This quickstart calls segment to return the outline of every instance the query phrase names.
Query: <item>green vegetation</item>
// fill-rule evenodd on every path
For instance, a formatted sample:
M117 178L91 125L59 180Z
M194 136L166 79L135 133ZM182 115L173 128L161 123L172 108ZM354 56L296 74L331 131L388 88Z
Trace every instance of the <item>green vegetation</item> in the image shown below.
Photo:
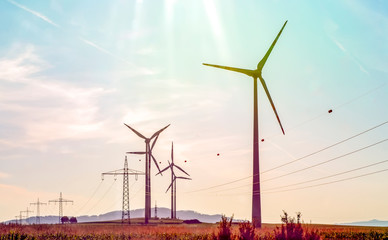
M189 240L189 239L200 240L217 240L221 239L234 240L301 240L306 239L310 240L327 239L384 239L388 240L388 228L368 227L349 227L339 226L303 224L301 221L301 214L297 213L296 218L292 218L285 212L281 218L283 223L280 225L263 224L263 228L259 229L255 229L252 223L248 221L237 223L233 223L233 217L229 218L223 216L221 220L218 224L167 224L141 225L137 224L131 225L123 225L116 223L101 223L95 224L91 223L85 224L76 223L72 224L39 225L18 225L14 224L6 225L0 225L0 240L101 240L106 239L113 240L136 239Z

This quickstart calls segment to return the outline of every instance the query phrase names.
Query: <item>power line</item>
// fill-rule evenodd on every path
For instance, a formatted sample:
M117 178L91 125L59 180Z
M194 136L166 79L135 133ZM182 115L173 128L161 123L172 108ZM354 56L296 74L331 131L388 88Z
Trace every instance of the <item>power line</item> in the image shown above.
M271 178L262 181L260 182L264 182L280 178L286 176L313 168L335 160L339 159L344 157L366 149L382 143L388 140L388 139L385 139L380 141L362 148L360 148L351 152L344 154L334 158L318 163L308 167L304 168L291 172L275 177Z
M193 193L207 190L223 186L231 184L237 182L244 180L249 179L253 176L251 174L250 176L242 178L232 181L217 185L216 185L209 187L196 190L187 192L183 192L186 193Z
M290 189L283 190L270 192L262 192L265 193L276 193L281 192L292 191L302 189L310 188L319 186L331 184L344 181L350 180L367 176L379 173L388 171L388 168L381 170L364 174L352 177L342 179L328 182L319 184L302 187Z
M337 106L336 108L339 108L344 106L365 96L368 95L373 92L387 85L386 81L385 83L384 83L380 85L375 88L371 89L368 91L348 101L344 103Z
M101 181L90 197L82 207L77 210L75 215L79 215L77 214L87 205L97 192L101 186L103 182L103 180L101 180Z
M335 174L319 178L301 182L287 185L276 187L264 190L265 191L267 191L279 189L292 186L299 185L307 183L321 180L333 177L356 171L363 169L381 164L388 162L388 160L383 160L385 161L382 161L368 165L350 170L349 170ZM209 193L215 193L227 191L241 188L246 187L252 186L252 184L246 184L244 185L243 185L231 188L219 190L211 192ZM257 184L258 183L253 183L253 184Z
M349 170L342 172L334 174L327 176L314 179L297 183L281 186L268 189L264 190L265 191L269 191L284 188L303 184L317 181L333 177L345 174L363 169L381 164L388 162L388 160L383 160L385 161L382 161L368 165L361 167L356 168L351 170Z
M356 97L351 99L348 101L338 105L331 109L338 109L355 101L370 94L375 91L387 85L387 83L383 83L383 84L371 89L364 93ZM325 112L300 123L292 127L288 128L288 132L289 132L307 123L311 122L320 118L328 114ZM277 133L275 134L274 134L264 138L264 139L268 139L281 134Z
M327 185L339 182L355 179L367 176L372 175L379 173L388 171L388 168L384 169L368 173L355 176L341 179L323 183L319 184L311 185L303 187L296 188L290 189L281 190L277 191L271 191L265 190L261 192L261 194L263 194L278 193L292 191L310 188L326 185ZM236 193L226 194L222 194L222 196L227 196L234 195L232 196L239 195L244 195L252 193L250 192L246 192L242 193ZM256 194L260 194L260 193L253 193Z
M332 159L330 159L321 163L317 164L289 173L262 181L261 182L269 181L274 179L293 174L297 172L303 171L323 164L352 154L363 150L368 148L379 144L388 140L388 139L384 139L384 140L356 150L337 157ZM324 148L319 150L300 158L288 163L282 165L272 169L265 171L267 172L281 167L313 155L319 152L321 152L334 146L344 142L361 135L385 124L388 123L388 121L385 122L374 127L357 134L350 137L341 141ZM196 190L192 191L184 192L185 193L192 193L209 190L234 183L244 180L249 179L253 176L251 174L250 176L238 179L228 182Z
M112 188L114 184L115 184L117 179L116 180L115 178L113 182L104 194L99 200L100 201L96 201L98 202L90 208L87 212L88 213L98 205L105 197Z
M274 170L288 165L306 158L314 155L321 152L333 147L350 140L352 139L368 132L384 125L387 123L388 123L388 121L386 121L378 125L352 136L338 142L321 149L314 152L306 155L302 157L296 159L287 163L282 164L276 167L263 171L262 174L269 172Z

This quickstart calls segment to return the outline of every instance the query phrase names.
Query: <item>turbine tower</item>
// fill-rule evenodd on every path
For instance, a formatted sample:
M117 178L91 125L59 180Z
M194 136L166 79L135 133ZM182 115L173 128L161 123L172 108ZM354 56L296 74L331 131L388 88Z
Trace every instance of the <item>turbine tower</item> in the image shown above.
M169 161L169 165L158 173L156 175L160 174L170 168L171 172L171 183L166 192L171 188L171 219L176 219L176 179L182 179L191 180L191 178L183 177L177 177L174 172L174 167L175 167L187 175L190 176L189 174L180 167L174 163L173 144L172 142L171 157L171 164Z
M134 129L128 125L124 123L125 127L126 126L136 134L136 135L145 140L146 146L146 148L144 152L128 152L126 153L135 154L141 154L141 155L145 154L145 177L145 224L148 224L149 220L151 216L151 181L150 177L151 171L151 158L156 166L160 173L160 169L158 164L155 158L152 154L152 151L158 138L160 133L167 128L170 124L156 132L149 138L147 138ZM153 140L152 144L150 144L152 140Z
M203 65L214 67L237 72L247 75L253 78L254 82L254 112L253 135L253 177L252 200L252 221L256 227L261 228L261 210L260 181L259 158L259 148L258 125L258 114L257 91L257 79L259 78L260 81L270 102L270 103L275 114L283 134L285 134L279 117L265 82L262 76L262 70L268 58L274 47L284 28L288 21L286 21L277 36L268 50L265 55L258 64L256 69L254 70L237 68L203 63Z
M119 175L123 175L123 189L122 210L122 224L126 222L130 225L130 215L129 194L129 175L135 175L136 181L138 176L139 175L144 175L144 173L140 171L129 169L128 166L127 156L125 156L124 168L118 170L102 173L102 180L104 180L104 176L107 175L111 175L115 176Z

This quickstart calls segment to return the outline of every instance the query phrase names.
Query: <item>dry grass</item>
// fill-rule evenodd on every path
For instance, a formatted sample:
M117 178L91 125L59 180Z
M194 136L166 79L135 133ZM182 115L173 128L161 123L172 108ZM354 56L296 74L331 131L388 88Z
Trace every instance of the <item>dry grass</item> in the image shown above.
M0 225L0 240L7 239L34 239L38 240L49 239L87 239L91 240L106 239L188 239L217 239L218 228L218 224L162 224L146 226L147 225L124 225L111 223L97 224L35 225ZM378 227L350 227L331 225L320 225L302 224L303 229L318 230L322 239L388 239L388 227L384 228ZM256 239L275 239L275 230L282 225L270 224L263 224L262 229L255 231ZM241 231L238 224L232 224L230 228L231 239L238 239Z

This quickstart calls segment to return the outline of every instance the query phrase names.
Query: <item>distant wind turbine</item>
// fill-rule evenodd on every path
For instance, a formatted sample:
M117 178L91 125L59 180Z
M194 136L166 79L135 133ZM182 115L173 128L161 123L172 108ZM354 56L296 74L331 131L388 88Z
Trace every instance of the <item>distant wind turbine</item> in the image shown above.
M128 152L126 153L133 154L144 154L146 155L145 174L146 175L145 180L145 224L148 224L149 220L151 216L151 181L150 177L151 171L151 158L156 166L160 173L160 169L158 164L155 158L152 154L152 151L158 138L160 133L167 128L170 124L156 132L149 138L147 138L137 131L128 125L124 123L125 127L126 126L136 134L136 135L145 140L146 146L146 150L143 152ZM152 144L149 143L153 140Z
M160 174L170 168L171 172L171 183L167 189L166 192L171 188L171 217L172 219L176 219L176 179L180 179L191 180L191 178L183 177L176 176L174 172L174 167L175 167L187 175L190 176L189 174L180 167L174 163L173 144L172 142L171 157L171 164L168 160L169 165L158 173L156 175Z
M283 134L285 134L284 130L279 117L276 109L269 92L266 84L262 76L262 70L268 58L274 47L284 28L288 21L286 21L277 36L268 50L265 55L258 64L256 69L254 70L237 68L203 63L203 65L214 67L237 72L245 74L253 78L254 82L254 113L253 136L253 177L252 200L252 221L256 227L261 228L261 214L260 181L259 158L259 149L258 126L258 114L257 91L257 79L259 79L264 89L269 100L273 110L275 114Z

